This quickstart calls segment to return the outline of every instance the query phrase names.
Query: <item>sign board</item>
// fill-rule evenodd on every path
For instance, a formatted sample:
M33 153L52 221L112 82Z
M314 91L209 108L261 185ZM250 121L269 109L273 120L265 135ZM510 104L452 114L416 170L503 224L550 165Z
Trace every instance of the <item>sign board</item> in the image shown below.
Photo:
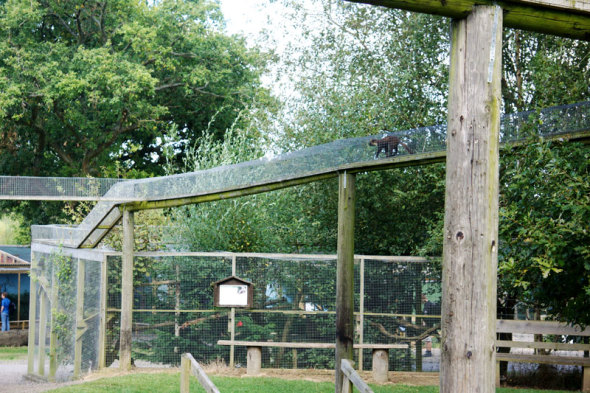
M231 276L214 283L214 305L217 307L238 307L247 308L252 307L253 299L253 285L252 283L234 276Z

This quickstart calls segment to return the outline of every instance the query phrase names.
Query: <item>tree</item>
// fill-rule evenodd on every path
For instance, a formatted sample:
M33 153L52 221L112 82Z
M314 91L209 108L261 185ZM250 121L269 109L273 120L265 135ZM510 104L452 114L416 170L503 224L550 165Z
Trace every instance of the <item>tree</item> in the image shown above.
M530 307L545 310L556 319L575 324L586 325L590 323L590 201L590 150L587 146L569 143L546 143L533 136L524 147L514 149L503 159L501 183L502 184L499 267L500 288Z
M242 39L223 34L223 18L216 3L206 0L188 2L173 0L138 2L127 0L101 1L11 0L0 6L0 117L2 123L0 149L0 172L5 174L66 176L99 175L101 166L110 166L113 159L122 161L129 168L143 169L153 174L162 173L162 148L165 143L175 143L179 161L185 149L207 126L217 138L233 123L241 109L254 100L266 97L258 81L265 59L255 50L247 50ZM178 125L178 139L172 141L166 136L172 122Z

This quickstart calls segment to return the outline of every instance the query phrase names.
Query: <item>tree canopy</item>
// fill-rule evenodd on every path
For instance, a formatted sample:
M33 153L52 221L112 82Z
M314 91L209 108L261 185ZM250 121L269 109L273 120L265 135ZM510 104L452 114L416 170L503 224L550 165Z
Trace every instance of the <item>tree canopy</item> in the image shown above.
M224 34L224 21L217 4L207 0L191 1L165 0L152 2L79 0L75 1L44 0L36 1L10 0L0 6L0 131L0 174L65 176L100 175L102 166L111 166L116 159L127 167L162 174L162 148L165 143L174 143L180 159L185 148L208 127L218 138L235 120L241 109L266 96L258 81L265 59L257 51L247 49L242 39ZM179 125L176 140L169 139L168 132L172 124Z

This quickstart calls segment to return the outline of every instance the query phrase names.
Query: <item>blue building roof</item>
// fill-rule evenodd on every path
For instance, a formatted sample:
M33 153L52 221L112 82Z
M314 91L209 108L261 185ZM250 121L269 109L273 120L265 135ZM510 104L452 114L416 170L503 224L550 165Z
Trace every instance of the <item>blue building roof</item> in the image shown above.
M31 248L27 246L0 245L0 251L11 255L19 258L30 263L31 261Z

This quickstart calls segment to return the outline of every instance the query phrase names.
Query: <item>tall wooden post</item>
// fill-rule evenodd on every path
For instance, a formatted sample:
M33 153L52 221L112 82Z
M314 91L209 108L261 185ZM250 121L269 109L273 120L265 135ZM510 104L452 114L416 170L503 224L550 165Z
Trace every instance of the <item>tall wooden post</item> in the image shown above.
M47 311L48 305L47 296L43 287L40 291L40 309L39 332L39 354L38 373L41 377L45 375L46 344Z
M123 210L123 230L122 253L121 304L120 341L120 368L123 370L131 370L132 322L133 294L133 283L134 221L134 212L127 210Z
M39 286L35 277L31 277L30 281L29 310L28 354L27 373L32 374L34 373L35 355L36 327L37 299L37 289ZM31 272L39 273L34 270L36 266L36 256L33 252Z
M57 337L56 314L58 311L58 290L59 286L57 280L56 268L54 266L52 274L52 280L50 304L50 338L49 361L49 369L48 380L51 382L55 382L58 365L57 352L58 339Z
M108 291L107 293L108 269L108 257L104 256L101 265L100 295L100 316L99 345L98 368L101 369L106 367L106 328L107 314L106 312Z
M87 330L87 326L84 320L84 305L85 283L85 261L82 259L77 259L77 280L76 303L76 332L75 339L74 362L73 379L78 379L81 373L82 357L82 350L84 334Z
M503 17L501 8L496 6L475 6L466 19L453 21L450 75L446 179L445 224L443 251L442 344L440 393L494 392L497 245L498 219L498 192L500 97L502 30Z
M354 239L355 197L355 175L344 172L339 175L338 229L337 252L337 277L336 300L336 332L335 371L335 393L341 393L343 382L341 364L341 359L352 359L354 338Z

